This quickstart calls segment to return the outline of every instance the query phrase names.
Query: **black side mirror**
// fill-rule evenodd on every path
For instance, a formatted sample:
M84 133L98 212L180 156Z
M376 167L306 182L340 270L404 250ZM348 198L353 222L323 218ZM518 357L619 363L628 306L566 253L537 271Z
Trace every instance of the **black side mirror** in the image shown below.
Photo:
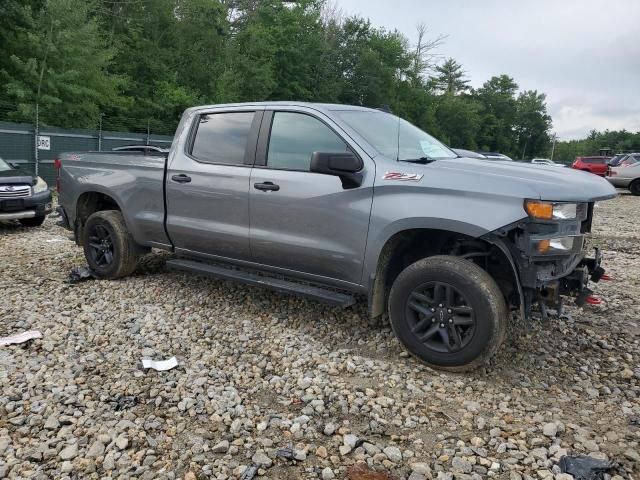
M364 176L362 170L364 165L361 159L351 152L330 153L328 152L314 152L311 157L310 170L311 172L338 176L342 182L343 188L347 189L351 188L355 188L361 185Z

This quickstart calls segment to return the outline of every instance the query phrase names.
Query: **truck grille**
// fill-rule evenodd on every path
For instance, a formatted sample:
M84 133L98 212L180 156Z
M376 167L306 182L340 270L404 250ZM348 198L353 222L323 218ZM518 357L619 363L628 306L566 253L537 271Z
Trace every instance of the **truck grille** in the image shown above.
M0 185L0 199L11 198L15 198L26 197L30 196L31 192L31 187L27 185Z

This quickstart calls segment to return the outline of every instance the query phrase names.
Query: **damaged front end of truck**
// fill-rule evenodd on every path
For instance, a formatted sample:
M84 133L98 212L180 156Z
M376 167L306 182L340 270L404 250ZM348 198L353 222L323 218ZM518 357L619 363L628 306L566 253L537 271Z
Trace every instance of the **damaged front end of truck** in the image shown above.
M548 315L548 309L553 309L561 316L565 298L572 298L577 306L581 307L586 304L597 304L601 301L594 295L589 283L609 279L601 265L602 256L599 248L595 247L589 251L587 240L591 232L595 202L554 202L534 200L524 200L524 208L529 217L485 235L485 240L509 252L517 278L520 301L520 311L523 318L530 319L534 305L539 305L542 317L546 319Z

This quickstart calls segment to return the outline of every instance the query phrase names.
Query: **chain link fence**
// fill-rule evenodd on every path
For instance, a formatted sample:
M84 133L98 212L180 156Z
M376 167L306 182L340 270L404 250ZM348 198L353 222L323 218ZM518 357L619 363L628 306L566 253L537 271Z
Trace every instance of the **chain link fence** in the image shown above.
M82 129L66 129L40 125L38 129L32 124L0 121L0 158L24 170L40 176L51 185L55 183L56 173L53 164L60 153L70 151L109 151L116 147L131 145L152 145L169 149L173 136L151 134L150 132L140 133Z

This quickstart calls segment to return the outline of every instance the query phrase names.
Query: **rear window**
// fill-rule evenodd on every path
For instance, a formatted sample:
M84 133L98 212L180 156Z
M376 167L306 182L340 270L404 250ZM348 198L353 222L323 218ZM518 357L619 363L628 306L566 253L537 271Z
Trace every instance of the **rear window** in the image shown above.
M223 113L207 114L200 116L197 129L190 154L197 160L206 163L233 165L244 165L246 146L255 112L229 112Z
M582 161L585 163L596 164L601 164L606 163L607 159L606 158L588 157L582 157Z

